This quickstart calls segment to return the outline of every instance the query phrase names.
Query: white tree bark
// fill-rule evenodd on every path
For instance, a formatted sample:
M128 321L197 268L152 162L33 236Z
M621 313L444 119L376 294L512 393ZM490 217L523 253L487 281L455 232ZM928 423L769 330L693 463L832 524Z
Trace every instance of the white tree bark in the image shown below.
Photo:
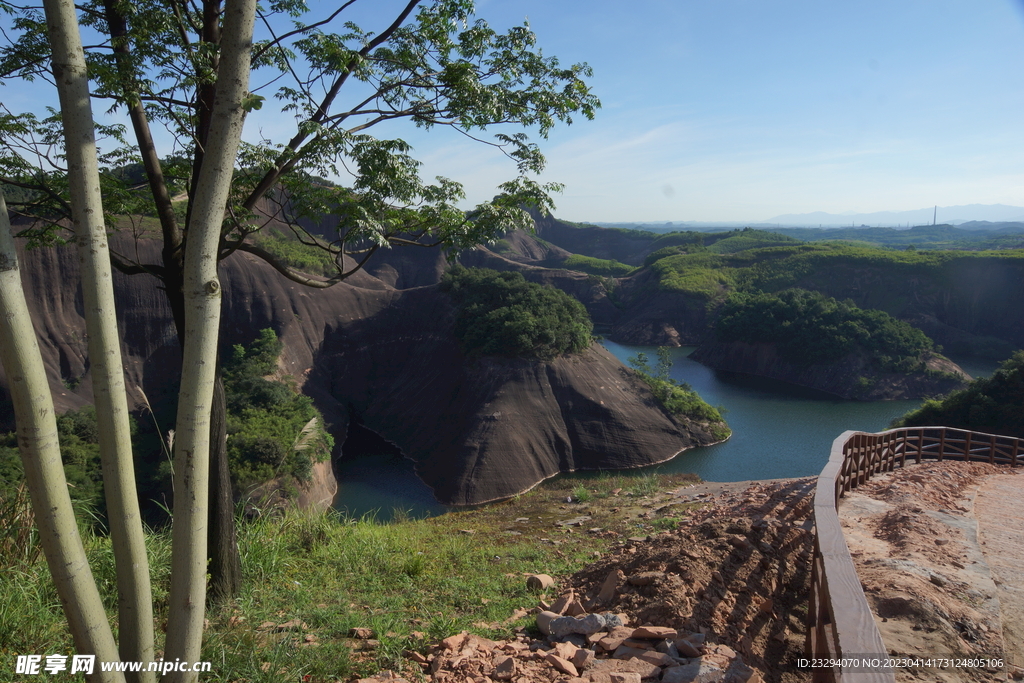
M225 5L222 41L210 130L186 239L184 273L185 323L184 357L176 427L172 548L172 570L165 660L199 661L205 608L206 584L210 415L214 387L221 303L221 289L217 273L218 249L245 113L242 105L248 89L256 0L228 0ZM173 672L163 676L166 683L196 682L198 673Z
M70 202L81 267L86 326L104 484L117 577L119 613L120 652L124 661L153 661L154 635L150 576L135 481L127 402L102 201L88 77L75 7L72 0L44 0L54 77L60 99L70 190ZM126 677L131 683L154 683L155 673L130 673Z
M95 654L99 661L117 661L118 653L100 596L88 563L72 507L59 448L55 415L46 374L25 299L5 201L0 191L0 360L8 376L17 425L18 442L42 547L77 649L82 654ZM122 673L98 672L93 680L112 683L125 681Z

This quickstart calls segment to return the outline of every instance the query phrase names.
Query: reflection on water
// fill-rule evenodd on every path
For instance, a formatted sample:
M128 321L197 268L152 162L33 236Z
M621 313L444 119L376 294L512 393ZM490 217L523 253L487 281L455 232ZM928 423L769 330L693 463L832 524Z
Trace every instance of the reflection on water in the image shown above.
M919 400L864 402L838 399L820 392L767 379L710 370L687 357L693 348L672 349L672 378L690 384L708 403L725 409L725 417L734 435L724 443L686 451L671 461L648 469L660 472L692 472L711 482L809 476L818 474L827 460L832 441L845 430L882 431L894 420L920 404ZM379 519L390 519L394 507L418 517L442 513L447 509L436 502L429 489L414 475L412 462L393 454L344 457L337 466L340 483L335 507L357 516L376 510ZM602 343L623 362L642 351L654 358L654 347L620 345L607 340ZM966 371L976 377L990 375L998 363L975 359L958 359Z

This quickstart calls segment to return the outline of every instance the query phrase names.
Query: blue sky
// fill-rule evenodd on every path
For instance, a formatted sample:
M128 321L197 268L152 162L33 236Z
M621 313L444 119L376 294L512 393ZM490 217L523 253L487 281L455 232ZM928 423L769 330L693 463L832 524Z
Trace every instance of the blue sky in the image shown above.
M758 221L783 213L901 210L972 203L1024 205L1024 5L1018 0L836 1L660 0L570 2L566 0L492 0L479 4L478 13L499 27L528 18L545 50L566 62L587 61L594 69L593 88L604 104L595 120L556 130L543 146L549 161L547 177L567 184L555 214L574 221ZM502 175L502 164L465 144L414 140L431 171L465 179L473 195L485 194Z
M482 0L477 13L499 29L529 20L545 53L567 63L587 61L596 72L590 81L603 106L595 119L557 128L542 145L549 162L544 179L565 183L565 192L556 198L557 216L575 221L762 221L780 214L814 212L867 212L965 204L1024 204L1024 0L803 0L633 0ZM485 200L516 171L502 155L444 130L426 133L404 126L386 132L410 140L427 176L443 175L465 183L470 205ZM287 120L268 111L271 102L248 122L246 137L288 129ZM380 29L386 15L373 12L399 4L396 0L365 0L354 19L366 29ZM40 92L9 83L0 96L13 109L43 101ZM334 4L309 0L315 12Z

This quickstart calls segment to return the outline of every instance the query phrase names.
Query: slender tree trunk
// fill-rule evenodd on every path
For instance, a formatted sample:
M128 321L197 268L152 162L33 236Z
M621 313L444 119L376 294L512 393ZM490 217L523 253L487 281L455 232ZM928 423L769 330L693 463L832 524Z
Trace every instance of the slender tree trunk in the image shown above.
M137 86L138 75L132 71L128 58L130 54L128 24L116 0L104 0L105 14L126 98L131 104L128 110L161 224L163 245L162 258L164 268L161 276L172 311L179 342L184 347L184 305L182 291L182 231L178 224ZM234 500L227 457L224 401L218 365L218 385L221 389L215 394L211 418L210 532L208 546L211 596L214 600L229 599L237 596L241 588L242 577L235 525ZM213 85L203 85L200 92L197 131L198 147L193 177L198 178L213 99ZM220 42L219 2L205 4L203 40L212 43Z
M88 343L104 483L117 577L121 655L127 661L152 661L154 654L152 599L148 562L136 488L128 411L110 265L99 180L99 174L87 71L73 0L44 0L54 76L60 99L74 225L80 259ZM156 674L131 674L125 677L132 682L153 683Z
M221 290L217 270L221 231L245 114L242 103L247 94L256 0L230 0L225 5L223 38L210 130L193 205L185 249L184 288L186 330L175 445L175 489L169 617L165 660L199 661L206 593L206 536L208 532L210 413L214 392L221 300ZM198 673L173 672L164 677L168 683L196 682Z
M6 370L17 424L18 442L41 544L78 652L84 654L93 654L101 661L117 661L118 653L102 602L89 566L72 507L59 448L55 415L45 371L26 303L5 201L0 191L0 361ZM97 664L93 680L112 683L125 681L122 673L100 672Z
M226 445L226 400L220 367L218 363L211 414L210 519L208 540L210 584L210 596L213 601L220 601L234 597L240 592L242 581L242 572L236 534L234 502Z

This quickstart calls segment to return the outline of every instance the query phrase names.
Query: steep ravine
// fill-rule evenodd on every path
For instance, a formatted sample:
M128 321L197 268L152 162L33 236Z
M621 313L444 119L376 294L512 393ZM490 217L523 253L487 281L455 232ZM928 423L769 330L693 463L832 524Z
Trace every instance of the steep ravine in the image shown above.
M945 394L964 387L971 378L956 364L941 356L929 354L925 361L927 370L910 373L885 372L871 358L859 353L852 353L834 362L814 364L797 364L784 359L773 344L752 344L741 342L726 343L710 343L700 346L691 354L691 358L711 368L765 377L815 389L847 399L870 400L889 400L928 397Z
M559 472L583 469L638 467L663 461L686 449L714 441L706 426L678 423L657 405L647 388L606 351L596 347L579 356L542 363L513 360L480 359L471 363L462 355L451 332L452 305L433 285L397 290L387 282L423 282L414 271L421 267L436 272L437 259L403 260L391 267L381 263L372 273L359 273L332 289L314 290L290 282L250 255L236 254L221 264L224 298L222 337L226 345L251 341L263 327L272 327L284 343L280 370L295 377L324 413L338 441L343 440L352 414L415 461L417 472L444 504L470 504L512 496ZM58 411L80 407L92 399L80 298L77 257L72 247L22 253L22 270ZM152 276L114 277L121 320L129 397L138 411L144 403L174 400L174 382L179 373L177 346L164 297ZM118 249L157 263L157 243L113 240ZM0 390L7 384L0 372Z

